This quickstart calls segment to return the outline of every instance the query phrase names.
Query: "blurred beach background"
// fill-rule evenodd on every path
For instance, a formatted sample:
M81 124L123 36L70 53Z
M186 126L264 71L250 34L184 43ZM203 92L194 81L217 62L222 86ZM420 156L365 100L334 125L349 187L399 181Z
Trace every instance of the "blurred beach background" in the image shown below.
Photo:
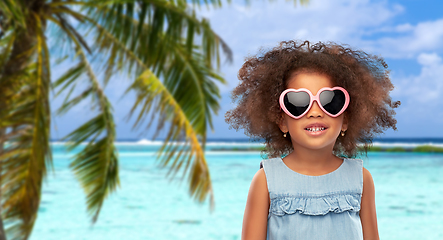
M395 88L390 95L394 101L401 100L401 106L396 109L397 131L390 129L376 138L369 154L359 156L374 178L380 239L443 239L443 104L443 0L334 0L216 1L183 0L139 1L98 0L66 1L35 0L31 8L27 1L0 1L0 78L2 82L0 98L1 130L10 129L0 135L1 145L6 149L15 145L2 145L9 140L19 142L18 147L5 154L2 160L2 215L6 228L13 227L9 234L16 234L14 239L49 240L191 239L240 239L243 214L250 182L264 156L260 152L263 143L251 141L240 131L231 130L224 120L224 113L235 106L229 94L238 83L237 74L246 57L268 50L285 40L331 41L349 45L385 59ZM189 174L182 177L182 169L173 177L167 177L171 167L158 157L165 140L172 144L185 138L197 150L206 139L205 149L192 152L194 159L206 161L214 197L214 210L210 210L209 195L202 195L202 202L196 201L200 195L190 196ZM81 155L92 136L101 136L86 154ZM72 151L68 149L67 141L79 143ZM128 114L133 107L142 118ZM52 168L45 151L52 153ZM144 100L153 105L145 109ZM53 88L66 90L56 93ZM72 102L66 107L67 98Z
M154 155L163 142L139 141L124 141L117 143L120 161L121 188L105 201L99 221L91 228L84 204L84 196L79 185L68 167L72 153L67 153L62 143L53 143L55 172L50 174L43 188L42 202L38 214L36 225L30 239L36 240L83 239L105 240L116 239L156 239L229 240L240 239L243 214L250 182L259 167L262 157L260 151L253 150L262 147L262 143L251 143L246 140L218 140L208 141L206 153L214 189L215 209L211 214L208 202L199 205L190 199L184 183L180 184L180 174L173 180L164 178L168 170L160 167ZM375 146L392 151L370 152L366 155L360 156L364 161L364 166L371 172L375 184L377 213L380 239L443 239L443 180L440 176L443 172L443 153L415 152L405 152L400 149L411 149L426 144L443 149L443 139L386 139L373 142ZM82 150L80 146L74 152Z

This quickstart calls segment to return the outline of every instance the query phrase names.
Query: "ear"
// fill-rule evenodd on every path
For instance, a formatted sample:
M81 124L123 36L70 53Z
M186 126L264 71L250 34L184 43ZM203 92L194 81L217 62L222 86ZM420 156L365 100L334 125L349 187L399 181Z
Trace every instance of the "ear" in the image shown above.
M348 118L346 114L345 113L343 120L342 126L341 129L342 131L346 131L348 128Z
M285 120L285 115L286 114L282 113L279 124L278 125L280 129L283 133L285 133L289 131Z

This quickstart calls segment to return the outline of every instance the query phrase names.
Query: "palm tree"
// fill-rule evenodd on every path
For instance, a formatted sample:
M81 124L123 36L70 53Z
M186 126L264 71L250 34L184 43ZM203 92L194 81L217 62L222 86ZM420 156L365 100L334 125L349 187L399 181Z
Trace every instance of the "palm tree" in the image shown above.
M141 107L134 127L141 124L140 120L151 119L147 127L157 121L157 132L167 128L167 136L158 154L163 166L168 167L173 176L179 172L188 177L190 195L201 203L209 197L212 204L212 188L209 171L204 154L207 128L213 126L211 117L219 108L219 90L216 84L226 82L217 72L221 48L229 59L232 55L229 48L211 28L207 20L196 17L196 7L205 5L217 7L223 5L220 0L18 0L1 0L0 6L0 166L1 197L0 240L5 239L3 219L10 239L27 239L30 235L36 218L41 196L42 181L52 165L52 159L49 133L51 116L49 92L58 88L56 95L64 94L64 104L56 111L62 115L85 98L91 98L92 106L99 111L97 115L63 138L68 141L68 152L74 149L84 142L88 143L74 157L70 165L87 196L87 209L94 223L98 218L104 199L119 186L118 167L118 156L115 146L115 127L111 106L103 90L115 73L126 73L133 82L126 92L135 91L138 96L130 112L131 117L137 107ZM55 81L51 83L51 67L55 64L54 59L62 60L67 58L75 63ZM88 86L81 93L71 98L80 80L87 80Z

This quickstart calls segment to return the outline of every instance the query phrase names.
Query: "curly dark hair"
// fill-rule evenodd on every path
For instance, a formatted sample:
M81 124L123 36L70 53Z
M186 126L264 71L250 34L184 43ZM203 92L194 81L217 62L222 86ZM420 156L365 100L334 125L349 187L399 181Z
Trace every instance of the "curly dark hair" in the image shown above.
M278 103L279 96L287 87L287 81L293 72L306 72L324 74L330 77L335 86L341 86L347 90L351 99L350 104L344 113L348 121L348 127L345 137L339 136L334 146L334 155L348 157L355 157L359 152L358 143L363 143L363 150L365 154L375 135L379 134L389 128L396 130L395 108L400 105L400 101L393 102L388 94L394 87L390 80L387 65L382 58L364 52L360 50L354 50L346 45L340 45L333 42L312 44L308 41L301 42L293 41L284 41L278 46L267 52L262 52L258 55L247 58L239 72L238 76L241 82L232 92L232 100L238 102L237 107L227 112L225 118L230 127L237 130L243 128L246 135L256 139L261 139L265 141L266 145L264 152L268 157L279 157L290 153L293 149L290 138L284 138L278 125L282 119L282 112Z

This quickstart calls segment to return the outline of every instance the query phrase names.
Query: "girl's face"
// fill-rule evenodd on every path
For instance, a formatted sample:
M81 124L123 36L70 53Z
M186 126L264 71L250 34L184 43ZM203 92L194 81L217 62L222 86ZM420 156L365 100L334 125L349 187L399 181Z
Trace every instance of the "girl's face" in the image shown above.
M344 118L344 114L342 114L337 117L330 117L321 109L316 101L314 101L312 106L308 112L304 116L297 120L283 113L283 120L279 126L282 132L289 132L294 149L303 148L315 150L328 149L332 150L336 140L342 130L345 131L347 128L347 122ZM322 87L335 87L332 82L329 76L323 74L313 73L294 73L288 80L287 88L291 88L295 89L304 88L308 89L314 96ZM314 131L323 128L325 130Z

